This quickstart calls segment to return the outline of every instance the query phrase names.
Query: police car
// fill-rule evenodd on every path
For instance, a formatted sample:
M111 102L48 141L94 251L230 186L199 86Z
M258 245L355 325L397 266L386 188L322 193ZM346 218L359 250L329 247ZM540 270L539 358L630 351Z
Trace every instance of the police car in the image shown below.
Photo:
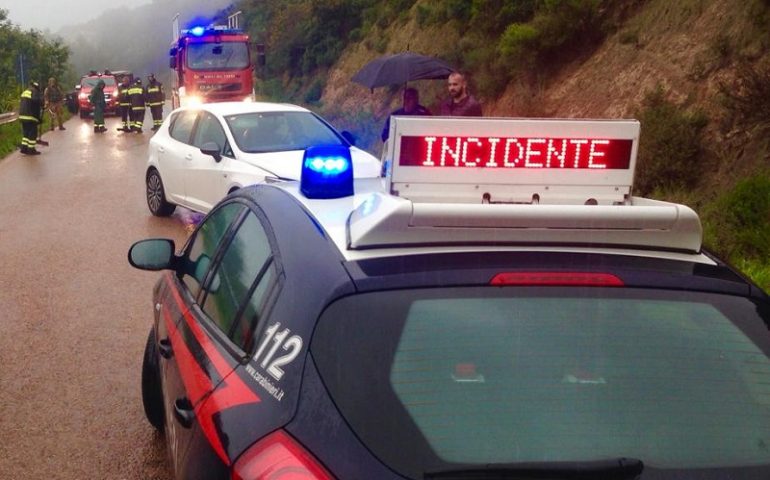
M695 212L686 206L632 196L632 185L640 127L636 121L477 119L393 117L383 178L353 179L349 149L319 146L306 149L301 181L251 186L228 196L210 212L178 254L171 240L151 239L135 243L128 258L135 268L165 271L154 290L154 317L143 360L142 389L145 411L151 424L165 433L176 478L253 479L471 479L546 478L749 479L770 477L770 299L759 288L701 248L701 225Z

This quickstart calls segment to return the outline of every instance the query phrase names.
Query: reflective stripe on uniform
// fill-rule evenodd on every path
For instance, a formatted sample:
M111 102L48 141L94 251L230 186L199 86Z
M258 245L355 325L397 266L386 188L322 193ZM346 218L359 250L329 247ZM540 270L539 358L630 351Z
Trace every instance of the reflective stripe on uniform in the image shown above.
M21 115L17 118L21 121L31 121L37 123L39 123L39 121L36 117L24 115Z

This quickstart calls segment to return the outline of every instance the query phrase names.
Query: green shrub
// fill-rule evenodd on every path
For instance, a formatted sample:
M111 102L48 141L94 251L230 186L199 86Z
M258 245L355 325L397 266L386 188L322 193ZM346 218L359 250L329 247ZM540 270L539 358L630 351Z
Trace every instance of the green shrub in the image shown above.
M758 124L766 126L770 125L770 64L766 63L755 66L747 63L742 63L736 67L736 74L735 81L729 84L725 82L720 83L719 90L725 100L726 107L738 116L738 121L745 124Z
M754 259L767 263L770 256L770 169L755 176L740 181L734 188L723 194L705 208L702 217L704 225L704 241L710 248L721 256L734 262L747 259Z
M714 38L713 38L709 45L709 49L711 52L717 59L720 63L729 59L733 52L733 48L729 37L725 33L721 33Z
M689 188L693 186L701 170L701 142L702 132L707 123L707 119L702 113L688 113L667 100L661 86L647 94L643 104L644 109L636 115L641 124L641 137L637 161L636 178L634 187L636 195L646 195L656 190L663 190Z
M494 37L500 36L509 24L516 23L525 23L531 21L534 15L538 4L538 0L519 0L515 1L503 0L472 0L471 9L470 29L487 34Z
M269 78L258 83L258 88L257 92L258 96L265 100L271 101L284 102L291 100L286 93L286 91L280 78Z
M417 23L420 27L424 27L429 26L429 23L431 15L431 8L427 5L421 4L417 6L416 13L416 19Z
M522 69L530 67L536 59L537 47L540 41L540 31L534 26L530 24L525 24L515 23L508 26L500 38L498 45L499 52L504 60L505 65L513 69Z
M555 64L576 54L583 52L586 46L597 44L605 35L603 12L600 8L601 0L543 0L538 3L533 18L525 23L520 22L509 24L497 42L502 64L511 69L542 67L551 68Z
M639 31L635 29L631 29L629 30L624 30L618 35L618 39L619 43L625 45L632 44L637 45L639 42Z
M325 81L320 78L316 78L311 85L305 93L303 97L305 104L315 104L320 101L324 86L325 86Z
M733 263L733 265L752 280L767 293L770 294L770 262L752 259L740 259Z

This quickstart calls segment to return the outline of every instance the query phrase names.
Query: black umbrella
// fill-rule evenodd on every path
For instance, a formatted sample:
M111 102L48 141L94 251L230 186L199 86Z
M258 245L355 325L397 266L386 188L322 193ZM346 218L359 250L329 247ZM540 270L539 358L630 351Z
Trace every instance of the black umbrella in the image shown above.
M373 89L378 87L396 84L404 84L409 81L424 79L439 79L446 78L455 70L440 59L411 52L404 52L378 58L368 63L352 77L352 81Z

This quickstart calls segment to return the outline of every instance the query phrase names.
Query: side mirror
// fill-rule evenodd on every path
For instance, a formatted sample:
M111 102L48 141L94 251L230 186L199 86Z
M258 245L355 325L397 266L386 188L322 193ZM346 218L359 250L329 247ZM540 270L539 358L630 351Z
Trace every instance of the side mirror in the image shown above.
M352 146L355 146L356 140L355 136L350 132L346 130L341 132L341 136Z
M154 271L175 268L175 258L174 256L175 246L174 240L157 238L138 241L131 246L128 252L128 261L133 267L144 270Z
M222 157L220 153L221 149L217 143L213 142L205 142L200 149L203 154L212 156L216 162L220 161Z

